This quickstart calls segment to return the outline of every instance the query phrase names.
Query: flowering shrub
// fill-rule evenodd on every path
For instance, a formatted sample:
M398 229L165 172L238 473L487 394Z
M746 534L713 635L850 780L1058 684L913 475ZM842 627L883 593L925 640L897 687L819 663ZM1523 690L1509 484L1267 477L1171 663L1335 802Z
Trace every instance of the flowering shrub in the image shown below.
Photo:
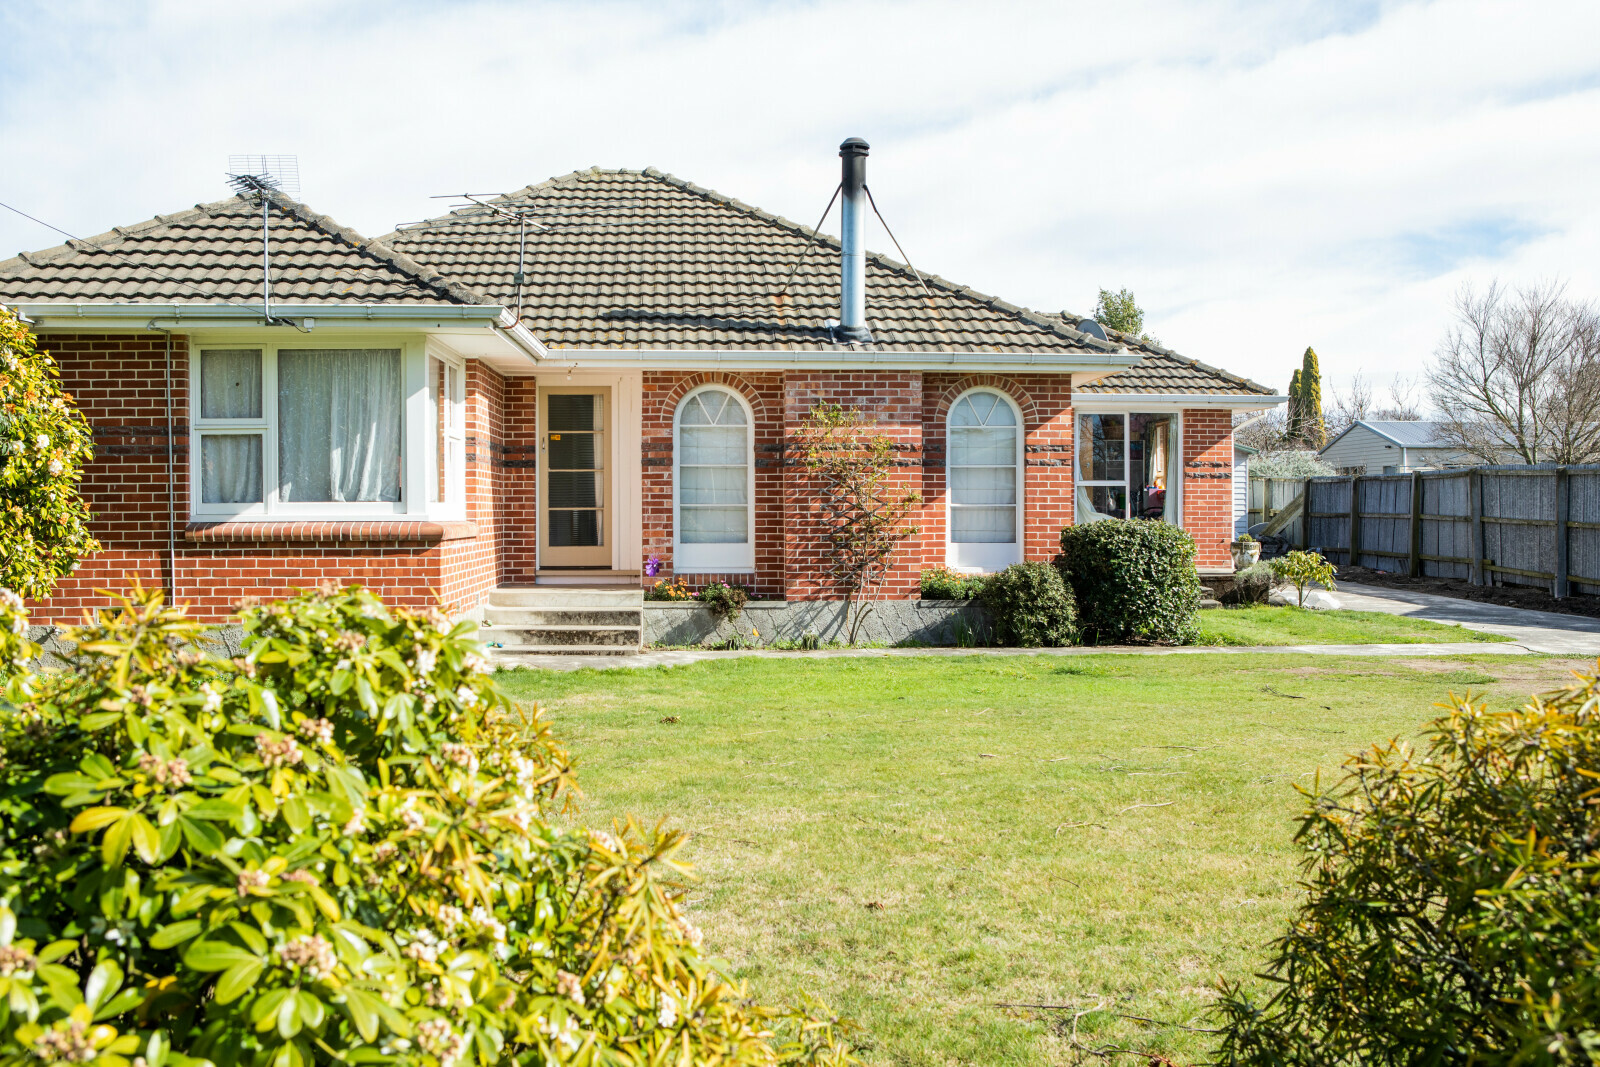
M674 578L670 582L666 579L658 579L645 593L645 599L653 601L685 601L694 599L694 594L690 591L682 578Z
M1303 851L1305 899L1273 946L1258 990L1224 983L1220 1002L1222 1044L1215 1063L1267 1067L1402 1064L1558 1065L1600 1062L1600 876L1600 675L1589 669L1565 689L1541 694L1517 710L1491 710L1465 696L1451 696L1448 714L1427 726L1420 745L1397 740L1352 756L1332 787L1302 789L1307 801L1295 840Z
M466 624L453 625L439 612L396 611L354 586L243 611L244 655L221 659L199 644L202 627L138 590L122 609L69 632L68 671L29 672L14 599L0 604L9 675L0 705L0 1064L94 1062L109 1067L303 1067L310 1064L592 1064L853 1062L828 1018L755 1006L706 963L678 890L680 833L628 823L609 833L559 828L550 816L572 796L571 762L536 713L522 714L499 691Z
M743 588L729 585L720 581L711 581L694 598L708 607L717 622L734 620L739 617L749 599L749 591Z
M0 586L32 599L47 596L59 578L71 572L82 557L100 548L88 530L89 511L77 492L82 465L92 458L91 433L86 421L59 386L56 369L47 354L37 352L33 336L14 312L0 305L0 545Z
M985 576L978 574L968 574L954 571L942 564L922 571L920 577L920 598L924 600L967 600L979 597L984 587Z

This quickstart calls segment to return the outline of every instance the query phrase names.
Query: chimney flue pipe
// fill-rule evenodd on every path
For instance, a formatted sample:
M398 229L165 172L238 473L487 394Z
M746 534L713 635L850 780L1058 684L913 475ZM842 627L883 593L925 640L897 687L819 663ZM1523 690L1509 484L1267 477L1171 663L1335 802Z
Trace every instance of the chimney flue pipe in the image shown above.
M840 326L836 330L837 339L849 343L865 343L873 341L865 319L865 289L863 236L865 168L869 145L863 139L852 137L841 143L839 153L842 161L841 282Z

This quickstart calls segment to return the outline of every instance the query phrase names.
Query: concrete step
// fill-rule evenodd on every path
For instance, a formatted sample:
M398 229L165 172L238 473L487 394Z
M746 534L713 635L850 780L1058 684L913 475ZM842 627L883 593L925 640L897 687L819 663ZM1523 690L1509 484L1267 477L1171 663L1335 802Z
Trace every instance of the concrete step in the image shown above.
M485 609L485 622L493 626L530 628L553 625L614 626L642 626L642 607L626 607L598 609L583 607L516 608L490 606Z
M495 626L480 629L480 639L486 642L498 642L505 647L528 645L590 646L599 647L624 646L636 651L642 642L642 624L627 626L551 625L527 628Z
M487 606L491 608L575 608L592 610L636 607L643 610L643 588L558 586L515 586L497 588L489 594Z
M588 647L564 645L518 645L487 649L490 659L495 663L509 666L540 657L581 655L602 656L621 656L638 654L638 646L592 646Z

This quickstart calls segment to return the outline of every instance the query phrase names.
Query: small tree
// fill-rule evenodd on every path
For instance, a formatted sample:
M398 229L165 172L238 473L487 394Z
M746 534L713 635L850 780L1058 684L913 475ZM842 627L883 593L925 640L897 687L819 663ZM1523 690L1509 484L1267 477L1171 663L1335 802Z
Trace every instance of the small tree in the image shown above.
M1144 341L1159 344L1156 340L1144 332L1145 312L1139 307L1131 290L1124 288L1117 292L1100 288L1093 318L1103 326Z
M1314 584L1329 590L1334 589L1335 567L1317 552L1295 550L1268 562L1274 576L1294 586L1297 591L1297 606L1304 607L1305 596Z
M894 443L885 435L874 431L861 411L826 403L815 405L801 425L795 439L799 464L812 477L821 513L829 579L847 591L847 630L849 644L855 644L859 627L869 610L862 603L880 586L891 565L900 542L920 532L920 527L906 522L922 501L919 492L889 483L894 466Z
M1300 391L1298 436L1313 448L1320 448L1326 439L1323 416L1321 379L1318 358L1314 350L1309 347L1305 351L1300 377Z
M0 305L0 545L0 586L27 598L43 598L86 555L101 548L88 530L89 510L77 491L84 464L93 457L90 427L60 387L56 368L47 353L38 352L31 332L15 312Z
M1288 391L1288 410L1285 434L1287 441L1298 442L1302 441L1304 424L1303 407L1304 399L1302 385L1302 371L1297 367L1293 373Z

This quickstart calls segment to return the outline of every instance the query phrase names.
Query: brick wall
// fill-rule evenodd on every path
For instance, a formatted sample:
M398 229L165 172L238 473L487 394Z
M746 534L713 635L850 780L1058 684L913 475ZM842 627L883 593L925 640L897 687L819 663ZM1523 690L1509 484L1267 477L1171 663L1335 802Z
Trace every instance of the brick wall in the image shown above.
M465 477L466 519L476 525L479 536L441 543L441 596L447 603L471 607L477 605L502 579L505 569L505 540L508 524L505 510L517 498L508 492L505 435L506 378L478 362L468 362L465 386Z
M1184 481L1183 488L1183 524L1197 543L1197 566L1231 568L1231 557L1228 545L1233 536L1232 501L1232 471L1233 453L1231 412L1192 408L1183 412Z
M107 606L132 576L156 588L171 580L177 601L192 603L196 619L222 622L244 597L278 598L326 580L364 583L394 603L422 606L439 594L466 605L497 581L500 566L496 537L502 525L499 502L511 496L497 485L494 441L501 433L504 383L492 372L473 364L468 380L468 452L480 441L490 444L468 468L469 518L483 518L489 526L476 541L383 537L358 541L326 533L328 528L349 524L313 524L326 531L289 540L215 543L199 539L189 527L188 342L182 334L172 337L172 508L177 521L169 523L165 370L167 337L155 332L127 334L44 334L39 345L57 361L64 388L72 394L93 430L97 457L85 469L82 491L92 513L91 528L105 550L81 562L48 600L29 605L39 622L76 622L85 610ZM177 559L169 575L169 536Z

